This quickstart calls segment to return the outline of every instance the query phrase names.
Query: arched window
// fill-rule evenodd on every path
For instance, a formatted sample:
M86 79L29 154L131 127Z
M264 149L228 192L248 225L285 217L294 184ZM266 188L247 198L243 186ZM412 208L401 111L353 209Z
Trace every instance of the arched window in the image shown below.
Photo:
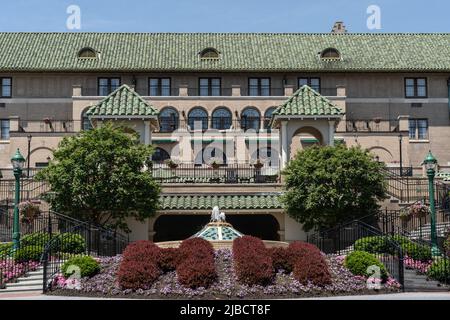
M171 107L167 107L162 109L159 115L160 131L161 132L172 132L178 129L179 125L179 115L177 110Z
M78 53L78 58L83 59L93 59L97 58L97 53L94 49L88 47L81 49Z
M220 58L220 52L217 50L213 48L206 48L199 53L200 59L205 60L216 60Z
M157 163L161 163L171 158L168 152L161 148L157 147L155 150L155 151L152 156L152 161Z
M221 148L217 147L210 146L205 148L204 148L196 155L194 165L199 166L203 164L209 164L213 159L213 158L217 159L221 159L222 164L226 166L227 160L225 153Z
M265 111L264 118L264 129L270 129L270 123L272 116L273 112L276 110L276 107L270 107Z
M84 131L91 130L93 127L91 122L88 116L87 117L87 113L89 109L90 108L85 108L87 109L83 110L81 117L81 129Z
M215 109L213 113L212 114L212 127L213 129L222 130L227 130L231 128L232 122L232 115L230 111L226 108L224 107L220 107L216 109Z
M260 129L260 114L258 110L256 108L252 107L247 107L242 111L241 118L241 128L245 131L249 129L253 129L257 131Z
M334 48L327 48L320 53L320 56L322 60L338 60L342 57L341 56L338 50Z
M188 115L188 124L191 130L199 130L201 127L201 130L207 130L208 128L208 115L206 111L206 110L200 107L196 107L192 109L191 109Z

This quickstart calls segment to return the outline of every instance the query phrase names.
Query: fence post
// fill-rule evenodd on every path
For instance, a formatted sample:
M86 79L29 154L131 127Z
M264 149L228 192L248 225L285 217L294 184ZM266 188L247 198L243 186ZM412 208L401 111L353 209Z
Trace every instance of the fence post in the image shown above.
M112 254L113 256L114 254L114 256L118 254L117 251L118 253L117 242L117 230L114 230L114 234L113 243L114 250Z
M88 249L88 255L90 255L91 251L91 223L89 220L88 225L88 245L87 243Z
M47 280L48 262L48 253L46 249L45 248L44 254L42 260L43 258L43 293L46 293L48 288L47 287Z
M50 241L52 238L52 223L51 214L49 211L48 222L47 230L48 232Z

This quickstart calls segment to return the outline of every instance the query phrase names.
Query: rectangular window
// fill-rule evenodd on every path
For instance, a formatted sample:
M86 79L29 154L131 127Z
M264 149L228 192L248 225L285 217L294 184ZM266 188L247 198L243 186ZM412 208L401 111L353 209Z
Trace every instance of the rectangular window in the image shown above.
M12 95L12 78L0 78L0 86L1 84L0 91L0 97L5 98L10 98Z
M9 140L10 138L10 121L7 119L0 119L0 140Z
M320 80L320 78L314 77L300 77L302 78L298 78L298 88L303 87L301 86L306 85L310 87L314 90L320 93L321 89Z
M171 96L171 79L169 78L150 78L149 81L149 95L152 96Z
M221 79L219 78L200 78L199 81L199 96L221 96Z
M101 96L106 96L108 95L120 87L120 78L99 78L98 81L98 95Z
M270 78L249 78L248 85L248 95L251 96L270 96L271 92L271 83Z
M426 98L427 96L427 79L425 78L405 78L405 97L408 98Z
M410 119L409 122L409 138L412 140L428 140L428 120L426 119Z

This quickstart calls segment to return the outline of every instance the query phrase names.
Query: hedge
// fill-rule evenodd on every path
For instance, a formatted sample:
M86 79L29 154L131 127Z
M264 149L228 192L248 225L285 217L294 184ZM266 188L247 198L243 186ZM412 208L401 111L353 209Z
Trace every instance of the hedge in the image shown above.
M288 249L287 248L279 247L271 247L273 248L268 248L268 253L272 259L272 264L276 272L277 271L283 271L286 273L291 273L292 271L292 264Z
M176 267L176 272L179 282L184 286L195 289L195 288L202 287L207 288L216 280L217 276L214 257L214 250L210 242L200 238L192 238L183 241L180 245L178 251L179 255L178 259L178 263Z
M267 254L267 251L261 239L250 236L244 236L240 238L236 238L233 242L233 254L235 271L239 282L249 285L265 285L269 284L273 281L275 273L271 256Z
M122 260L117 275L118 281L121 287L125 289L131 289L133 290L149 288L159 277L162 273L157 263L159 259L160 249L153 242L142 240L129 244L124 251Z
M20 263L32 261L39 262L41 258L43 250L43 248L38 246L24 246L17 250L14 254L14 259L16 263Z
M387 281L387 271L385 267L373 254L363 251L354 251L347 255L344 261L344 265L355 275L358 275L368 277L373 275L372 272L368 272L368 268L371 266L376 266L380 268L380 273L382 281Z
M310 282L315 285L320 286L324 286L328 285L332 283L331 276L327 263L322 255L318 255L315 250L309 250L311 251L304 252L304 254L296 259L294 266L293 274L295 279L301 283L306 284Z
M159 260L158 261L158 265L163 272L167 272L174 271L179 263L180 259L179 249L175 248L165 248L160 250Z
M62 266L61 269L64 276L66 278L70 277L75 271L74 269L68 267L75 266L80 269L80 275L83 279L83 277L92 277L100 271L100 265L95 259L90 256L75 256L66 261Z
M450 259L447 257L443 258L439 258L434 261L430 267L427 272L427 276L433 279L443 283L450 283Z

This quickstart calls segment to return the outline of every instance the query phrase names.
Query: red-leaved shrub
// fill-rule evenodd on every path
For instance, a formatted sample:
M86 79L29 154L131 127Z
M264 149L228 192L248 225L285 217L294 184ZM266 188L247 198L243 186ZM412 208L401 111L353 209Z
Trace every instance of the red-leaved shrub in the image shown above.
M214 258L214 250L210 242L200 238L192 238L183 241L178 249L179 255L179 260L176 269L178 280L181 284L187 287L192 288L204 287L205 288L209 287L217 277Z
M144 289L150 287L158 278L161 274L161 271L157 264L160 254L160 248L150 241L139 241L129 244L124 251L122 260L117 275L120 286L125 289L131 289L135 290L140 288Z
M272 263L272 259L270 256L261 239L250 236L243 236L245 237L238 238L233 241L233 255L235 271L239 281L242 283L250 285L266 285L272 282L274 275L274 269Z
M202 287L207 288L216 280L217 276L214 262L214 258L201 260L195 257L191 257L184 260L176 269L177 273L178 281L183 285L187 287L195 289L195 288Z
M290 257L287 248L279 247L271 247L273 248L268 248L268 252L272 259L272 263L274 268L276 271L283 270L287 273L291 273L292 271L292 265Z
M164 273L165 272L174 271L176 268L180 260L179 250L176 248L163 248L165 249L161 249L159 258L158 265Z
M294 278L303 284L307 284L308 281L319 286L324 286L331 283L331 276L325 259L320 250L315 245L304 242L297 241L289 244L288 251L289 257L293 272Z

